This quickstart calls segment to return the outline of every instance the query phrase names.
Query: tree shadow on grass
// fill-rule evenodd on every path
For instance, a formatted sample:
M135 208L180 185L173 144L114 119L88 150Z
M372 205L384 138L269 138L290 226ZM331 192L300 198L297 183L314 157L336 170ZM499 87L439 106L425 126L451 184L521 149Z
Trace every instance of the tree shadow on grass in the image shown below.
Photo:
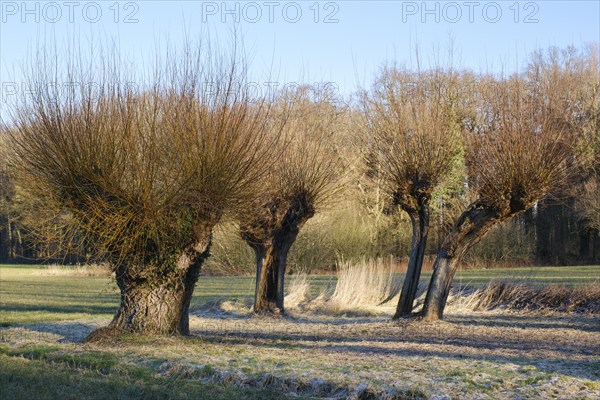
M224 399L274 400L288 397L274 391L252 388L237 388L232 386L208 384L190 380L180 380L174 381L168 378L156 377L148 372L128 372L127 369L106 374L95 371L55 364L51 366L43 361L28 361L4 357L0 365L0 398L36 400L49 399L123 399L180 399L215 400Z
M581 344L577 336L570 338L568 331L579 318L571 320L565 324L558 324L559 328L565 330L565 335L546 336L545 332L554 329L551 323L540 323L530 316L525 316L520 319L514 315L504 321L501 316L495 321L496 316L452 316L449 322L429 324L412 321L408 324L396 323L358 323L348 319L332 325L321 321L304 320L298 325L285 320L239 321L208 320L192 333L205 342L232 345L246 345L284 349L291 347L317 351L370 355L388 355L402 357L439 357L457 360L471 359L492 361L502 364L536 364L538 368L549 373L557 372L583 378L600 379L600 363L597 358L600 354L600 336L596 339L588 333L597 331L591 327L582 330L586 340ZM527 331L528 327L543 330L541 334ZM584 320L591 325L598 318L592 317ZM527 326L527 319L533 322Z
M48 322L15 326L3 328L0 328L0 342L14 341L18 342L27 341L51 341L59 343L81 343L92 331L105 326L111 321L108 319L101 319L103 320L80 322Z
M104 306L95 304L93 305L82 305L73 304L69 305L3 305L0 307L0 311L19 312L41 312L50 313L67 314L71 313L76 314L114 314L118 308L118 304L116 305Z
M500 354L496 355L480 354L476 352L455 350L433 350L439 343L430 343L430 349L393 348L354 343L341 343L328 340L321 340L319 345L309 344L318 342L313 335L295 335L294 341L284 340L279 336L273 337L264 336L260 338L236 337L230 334L226 336L218 334L212 335L203 334L195 336L205 342L227 345L247 345L280 349L284 350L289 348L322 351L328 353L355 354L370 356L385 355L385 356L426 358L437 357L455 360L483 360L501 364L534 365L547 373L558 373L586 379L600 379L600 362L592 359L582 360L570 360L568 352L556 357L542 357L529 355L525 352L519 355ZM495 346L494 350L503 350L504 346ZM460 347L472 347L468 344L461 343ZM474 349L481 349L479 343ZM417 343L427 343L425 340ZM409 343L413 341L404 340Z
M539 329L547 329L551 330L558 329L570 329L585 332L600 332L600 315L584 314L571 314L547 316L503 314L497 315L451 315L450 319L452 323L470 326L475 325L503 328L502 327L526 329L532 328Z
M468 329L448 324L443 327L436 326L414 327L407 329L395 329L391 326L381 328L385 332L380 332L376 335L366 330L361 334L356 332L356 325L325 325L317 326L312 329L303 329L292 326L278 327L276 323L261 321L260 328L249 327L244 323L240 323L233 326L223 326L217 321L205 322L201 327L196 328L193 333L204 340L208 339L215 342L237 340L237 343L250 343L254 340L262 341L307 342L319 344L368 342L381 344L383 354L388 350L390 344L407 344L466 347L483 351L488 350L493 351L498 350L518 352L539 351L557 352L572 355L591 356L600 355L598 348L585 344L541 340L534 337L527 339L520 335L510 335L516 331L505 331L503 335L496 335L488 337L477 333L477 329Z

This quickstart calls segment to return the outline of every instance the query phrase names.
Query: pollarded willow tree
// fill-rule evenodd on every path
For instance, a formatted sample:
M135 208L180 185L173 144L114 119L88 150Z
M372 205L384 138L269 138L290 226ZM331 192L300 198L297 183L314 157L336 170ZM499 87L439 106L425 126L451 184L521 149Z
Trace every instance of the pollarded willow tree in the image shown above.
M386 190L393 204L408 214L412 224L412 240L407 271L394 319L411 314L419 282L428 237L431 198L434 191L452 171L462 153L462 146L458 123L454 110L457 101L452 72L432 71L424 73L411 73L388 67L382 73L371 92L363 97L363 106L365 114L370 151L375 165L385 183Z
M262 188L249 208L240 215L240 232L242 237L254 251L256 258L256 283L254 305L254 314L283 314L285 310L284 305L284 283L288 253L303 226L337 190L340 176L339 158L333 145L332 136L336 117L340 112L325 92L318 92L316 98L310 87L302 87L284 92L277 103L275 117L286 121L277 150L278 156L268 174L264 175L260 183Z
M245 60L235 45L227 49L217 49L205 43L188 43L180 50L170 50L166 56L159 56L149 72L127 75L116 50L109 51L110 56L85 58L81 53L55 57L43 54L28 72L29 83L37 89L32 97L14 106L11 120L16 132L11 139L16 162L24 183L50 206L69 211L74 228L85 233L104 254L114 272L121 295L119 309L107 330L165 334L189 334L188 309L202 263L209 255L213 227L227 215L232 215L249 199L257 181L269 166L270 150L277 138L269 118L270 102L263 98L252 97L244 90L246 79Z
M532 207L542 198L560 187L586 161L579 149L581 136L578 128L570 124L572 116L557 100L562 93L560 76L546 82L546 87L540 87L517 76L506 80L481 82L478 93L482 97L476 111L480 119L473 124L465 139L468 144L466 155L469 185L477 194L476 198L459 217L440 248L435 263L423 310L424 319L429 320L441 319L458 264L462 258L491 228Z

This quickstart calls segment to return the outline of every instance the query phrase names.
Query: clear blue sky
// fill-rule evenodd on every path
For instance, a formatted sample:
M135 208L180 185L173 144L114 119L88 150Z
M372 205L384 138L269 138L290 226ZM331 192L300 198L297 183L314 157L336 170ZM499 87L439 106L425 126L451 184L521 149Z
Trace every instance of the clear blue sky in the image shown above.
M157 40L163 40L167 35L172 43L182 40L185 31L192 37L210 32L211 36L225 39L236 19L246 47L252 58L252 69L259 74L274 68L277 73L276 80L282 83L301 80L312 82L334 82L343 94L351 93L358 83L369 83L378 66L387 60L410 63L413 43L419 43L425 65L434 62L436 52L444 55L451 37L454 43L456 63L475 70L513 70L522 67L528 54L539 47L574 45L580 47L586 43L600 41L600 1L414 1L258 1L254 2L190 1L88 1L24 2L20 1L1 1L0 56L0 78L5 96L8 82L20 82L19 64L41 43L54 35L58 44L75 34L85 46L89 38L116 38L120 43L122 52L135 60L140 60L151 53Z

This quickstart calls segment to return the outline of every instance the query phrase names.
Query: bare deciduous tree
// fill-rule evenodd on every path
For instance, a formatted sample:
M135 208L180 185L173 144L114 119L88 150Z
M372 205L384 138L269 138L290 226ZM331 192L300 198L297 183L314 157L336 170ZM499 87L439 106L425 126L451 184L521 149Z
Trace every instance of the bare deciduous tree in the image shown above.
M582 149L591 159L588 167L570 181L569 188L559 195L564 202L573 202L575 213L585 230L600 230L600 64L598 44L590 44L579 50L572 46L562 49L551 47L545 51L539 50L533 53L527 70L528 78L537 90L536 95L544 94L547 101L551 101L554 108L563 110L562 122L568 129L579 131L583 139L581 143Z
M501 81L483 81L480 87L481 101L476 110L481 119L467 132L465 141L469 144L466 156L469 184L478 196L460 216L444 241L436 260L423 311L425 320L433 320L442 318L454 274L461 259L492 227L530 208L544 196L561 186L577 167L576 151L578 132L565 123L567 117L564 110L551 100L558 94L559 85L557 80L538 94L537 89L519 76Z
M251 209L245 211L241 216L240 229L242 238L252 247L256 256L256 281L254 313L284 314L284 281L288 253L302 227L333 194L337 187L339 176L339 162L331 139L333 126L336 116L339 112L329 100L311 97L310 88L303 86L296 90L284 93L277 110L285 115L278 117L287 121L277 150L278 156L271 170L263 178L261 184L262 190L256 198ZM287 108L291 105L291 111Z
M407 271L394 319L411 314L419 282L429 228L431 195L452 170L462 151L459 128L453 106L456 100L451 73L436 71L414 74L392 68L385 69L370 94L363 96L363 105L367 122L368 136L375 166L385 182L387 191L393 203L407 213L412 223L412 240Z
M166 58L159 57L149 74L127 75L117 51L108 52L110 56L85 58L83 54L66 54L64 58L42 54L28 72L29 82L36 90L29 100L15 105L12 119L17 131L11 139L21 177L33 191L56 209L69 211L73 225L105 253L114 271L121 294L120 306L108 330L166 334L185 334L189 332L188 309L202 263L208 257L213 228L223 217L240 208L250 197L254 184L269 166L269 153L277 135L265 130L271 104L263 98L251 98L244 85L246 78L245 61L234 45L228 53L208 45L187 43L181 51L170 50Z

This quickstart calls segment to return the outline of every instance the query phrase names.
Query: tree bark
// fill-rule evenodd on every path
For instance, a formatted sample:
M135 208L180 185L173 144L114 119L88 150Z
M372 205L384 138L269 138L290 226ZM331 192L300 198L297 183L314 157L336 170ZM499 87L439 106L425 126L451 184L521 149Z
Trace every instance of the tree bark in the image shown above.
M427 204L423 204L417 212L409 214L412 223L413 233L409 260L400 298L393 319L395 320L401 317L411 315L420 279L426 246L428 233L429 219L429 208Z
M304 223L314 215L314 209L308 199L304 196L297 196L296 198L289 200L267 198L267 200L257 205L258 212L240 225L240 235L254 251L256 258L256 282L254 304L254 313L279 315L285 313L284 302L284 284L288 253Z
M273 238L263 243L253 245L256 254L257 272L257 282L255 294L254 311L255 314L284 314L285 310L284 305L284 284L287 261L287 255L299 232L300 227L296 225L286 226L276 232Z
M467 251L475 245L489 230L493 226L515 215L518 211L502 213L488 208L475 202L461 215L440 249L434 265L434 269L428 289L422 314L424 320L437 320L442 319L447 300L458 264Z
M21 259L23 258L23 242L21 233L19 228L17 227L15 231L16 235L17 253L17 257Z
M284 312L283 298L278 297L279 274L281 269L281 261L271 245L259 246L261 250L255 250L257 261L257 282L254 301L254 313L259 314L265 313L270 314L279 314Z
M124 265L116 269L116 280L121 293L119 309L108 328L110 330L138 333L166 335L189 335L189 306L202 264L209 255L210 239L204 244L198 244L189 247L179 255L176 263L139 270L128 268Z

